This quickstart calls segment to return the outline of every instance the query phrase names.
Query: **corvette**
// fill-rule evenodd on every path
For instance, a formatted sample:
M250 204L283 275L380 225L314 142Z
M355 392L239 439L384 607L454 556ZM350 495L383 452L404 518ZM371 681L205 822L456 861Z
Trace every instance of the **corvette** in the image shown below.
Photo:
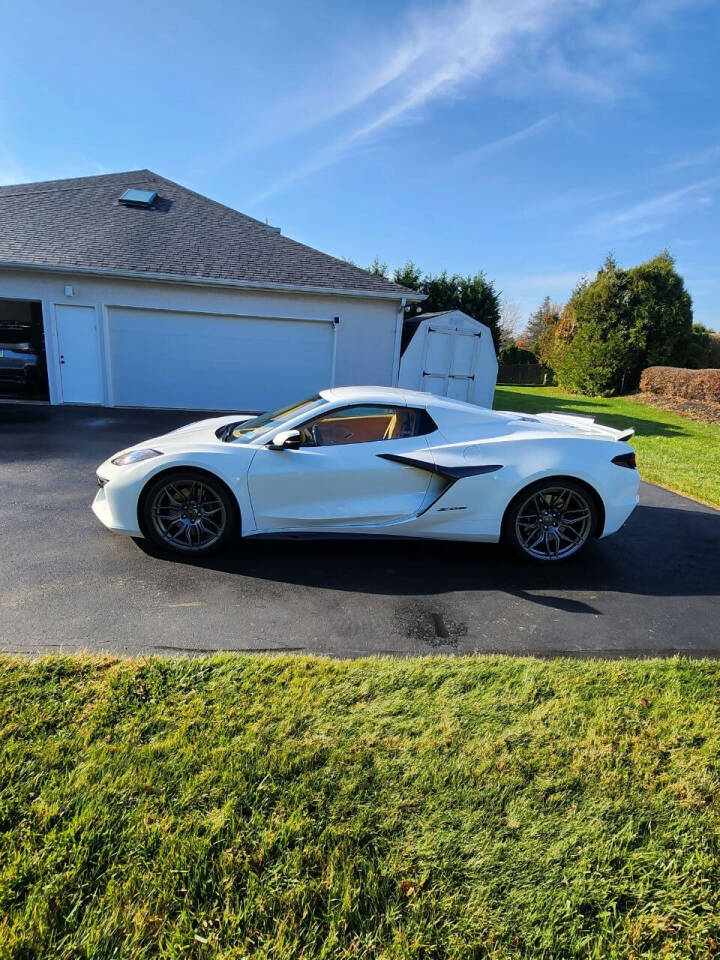
M497 411L425 393L378 387L348 387L323 390L311 397L256 417L231 415L195 422L117 453L98 467L94 512L108 529L149 540L175 554L202 556L226 546L235 536L388 536L505 543L520 556L541 563L554 563L576 555L592 538L610 535L622 527L638 501L639 480L633 450L626 442L632 434L596 424L592 418L553 413L534 415Z

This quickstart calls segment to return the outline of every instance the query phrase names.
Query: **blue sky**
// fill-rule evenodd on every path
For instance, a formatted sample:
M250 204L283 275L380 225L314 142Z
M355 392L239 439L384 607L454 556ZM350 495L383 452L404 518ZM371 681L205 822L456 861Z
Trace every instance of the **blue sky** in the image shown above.
M118 4L1 0L3 55L0 59L0 183L23 182L147 167L281 228L285 234L365 266L376 256L394 266L410 258L427 271L485 271L525 316L546 294L563 301L581 275L593 273L610 249L627 266L670 247L694 299L696 319L720 330L720 2L703 0L451 0L445 2L266 0L262 3L170 0Z

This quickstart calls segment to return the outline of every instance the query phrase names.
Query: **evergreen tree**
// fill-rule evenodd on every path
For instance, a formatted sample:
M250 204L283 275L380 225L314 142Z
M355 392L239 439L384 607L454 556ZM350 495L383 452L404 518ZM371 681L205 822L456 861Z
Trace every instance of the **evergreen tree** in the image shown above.
M427 299L421 305L422 313L432 313L455 309L462 311L490 328L496 351L500 349L501 335L501 319L500 298L492 283L481 270L474 275L464 276L457 274L450 275L445 271L436 275L423 275L420 269L409 260L405 265L394 272L393 280L413 290L426 294Z

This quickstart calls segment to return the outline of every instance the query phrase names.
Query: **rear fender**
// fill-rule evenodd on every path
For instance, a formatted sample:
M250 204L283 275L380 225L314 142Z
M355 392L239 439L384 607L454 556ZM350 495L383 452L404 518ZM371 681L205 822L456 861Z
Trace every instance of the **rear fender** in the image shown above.
M544 481L560 484L567 481L574 482L583 488L592 499L597 513L592 533L593 537L600 537L604 531L606 514L604 501L596 489L589 483L580 477L569 475L552 475L539 477L521 487L508 503L503 514L501 526L501 536L504 532L507 515L512 507L522 496L527 489L538 482Z

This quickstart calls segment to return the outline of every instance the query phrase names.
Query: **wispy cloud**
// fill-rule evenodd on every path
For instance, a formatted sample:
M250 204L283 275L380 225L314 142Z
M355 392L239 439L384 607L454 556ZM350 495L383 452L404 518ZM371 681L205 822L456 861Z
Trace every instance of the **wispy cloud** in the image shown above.
M619 93L610 70L603 73L580 69L575 65L570 65L557 47L553 47L548 53L546 64L547 77L550 83L557 88L565 90L572 90L576 96L581 96L591 100L604 101L614 101Z
M350 138L345 138L327 147L313 155L311 159L305 163L297 166L287 174L276 179L251 198L250 203L255 204L259 203L289 186L307 177L326 169L341 160L353 142Z
M297 168L285 176L275 181L252 199L254 203L260 202L295 182L322 170L341 160L347 152L355 143L357 137L353 135L334 144L317 154L307 163ZM530 125L505 136L458 154L453 159L453 165L464 166L488 156L496 154L539 133L557 119L554 113Z
M294 113L283 118L284 128L279 135L298 132L343 115L372 102L371 116L359 125L351 136L358 140L420 108L435 97L457 95L465 84L483 79L502 63L511 68L502 73L522 71L521 58L508 65L507 56L525 42L533 84L541 82L566 92L594 99L614 99L623 87L623 77L617 74L621 66L631 69L647 67L653 58L640 48L641 27L649 22L667 18L684 8L712 3L717 0L639 0L628 9L620 0L444 0L431 6L411 5L403 21L392 20L376 21L374 29L363 34L354 27L351 38L338 37L334 48L346 69L328 72L341 80L328 85L326 71L321 86L298 88L289 102ZM565 49L555 36L572 23L572 45Z
M389 62L381 61L371 68L358 88L352 89L345 104L336 106L335 115L359 106L381 91L388 93L387 99L376 103L371 115L350 134L349 141L363 139L422 107L434 98L459 95L466 84L478 81L495 69L523 38L537 41L568 13L593 7L593 0L458 0L425 9L411 10L407 24L400 30L405 39L400 46L395 46Z
M420 52L409 45L400 46L389 36L376 36L366 41L367 49L362 49L362 41L354 37L350 48L336 51L337 58L346 61L342 72L343 82L328 84L326 75L324 85L300 85L284 103L268 104L258 124L258 128L251 131L244 130L241 137L232 139L224 148L212 154L216 163L225 164L235 159L243 152L273 145L280 141L291 139L362 107L405 74L420 56Z
M437 100L462 96L466 88L488 76L500 66L523 39L537 42L549 33L556 22L571 11L589 7L593 0L463 0L424 11L414 11L403 31L404 42L395 49L389 62L381 61L369 70L362 83L350 92L345 103L334 105L333 117L347 116L353 123L340 137L289 173L265 187L254 199L260 201L302 178L336 163L351 150L391 126L418 118L425 107Z
M496 94L505 91L532 95L539 89L582 101L611 102L630 93L628 77L652 64L652 58L642 51L642 36L648 20L656 18L655 0L641 0L625 15L623 4L602 4L597 0L446 0L441 4L411 8L404 23L383 24L354 44L351 56L364 69L345 71L352 78L346 88L301 91L307 127L332 121L330 137L325 129L322 144L291 170L265 185L253 200L261 201L300 180L338 163L391 127L420 121L435 104L465 97L483 82ZM487 146L488 154L534 134L542 127L517 131L517 140ZM671 5L671 12L699 0L656 0ZM290 123L291 135L296 136L299 128ZM547 125L550 117L537 123ZM572 37L572 54L567 50Z
M720 145L715 145L679 159L669 164L667 170L677 170L686 169L690 167L706 165L715 162L720 163Z
M454 159L455 164L465 165L498 153L538 134L552 124L557 118L557 114L551 114L510 134L457 154Z
M415 52L406 70L396 78L398 82L388 103L381 105L377 112L351 134L351 141L362 139L397 121L410 112L417 110L436 97L456 95L467 81L476 81L498 66L521 37L537 36L547 30L562 11L578 6L578 0L507 0L503 3L498 0L465 0L459 4L435 8L432 12L416 13L410 23L404 48Z
M596 218L592 225L594 231L621 231L628 236L635 236L653 231L662 227L670 217L686 211L692 206L702 206L712 202L712 192L720 186L720 176L702 180L658 195L652 198L622 208Z

